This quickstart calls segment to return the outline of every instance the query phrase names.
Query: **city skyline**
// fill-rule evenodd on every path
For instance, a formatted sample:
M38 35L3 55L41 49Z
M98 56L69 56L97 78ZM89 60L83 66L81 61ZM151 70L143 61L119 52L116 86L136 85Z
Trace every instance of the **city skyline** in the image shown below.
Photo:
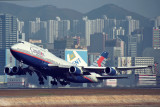
M41 21L41 19L37 17L37 18L33 20L29 20L28 22L19 21L17 16L14 19L14 21L11 20L14 16L6 14L1 14L0 21L0 38L4 38L0 43L3 43L6 38L9 37L8 42L5 42L4 45L7 45L8 43L13 44L11 40L12 34L16 34L14 36L16 42L18 42L18 39L23 39L22 35L27 23L29 24L28 28L32 30L25 36L27 37L26 41L30 41L30 39L34 43L35 36L38 36L35 41L35 44L49 50L49 51L53 53L57 56L64 59L65 49L82 49L80 48L72 47L77 45L77 46L81 45L81 36L77 37L80 31L84 33L83 37L87 40L82 42L84 42L88 52L84 58L88 59L90 65L95 60L101 51L106 51L106 49L109 53L109 59L105 62L110 62L106 66L110 67L113 66L133 66L135 65L140 66L149 64L154 65L154 63L160 61L155 58L155 55L149 54L152 56L146 57L138 55L138 47L140 47L140 51L144 51L143 43L143 32L141 32L142 28L140 25L139 20L134 19L132 16L127 16L123 19L119 20L115 19L111 19L104 15L101 19L97 18L93 19L90 19L84 16L83 19L77 20L66 20L59 17L55 20L45 20ZM5 48L0 48L4 50L0 57L3 61L0 66L10 65L11 62L16 62L12 58L10 51ZM146 70L140 71L136 71L136 74L141 74L154 75L159 72L155 70L156 72L150 70L146 72ZM155 26L160 26L160 22L158 17L155 21ZM29 76L28 78L30 84L34 84L38 87L37 83L34 83L34 80L29 80ZM45 37L52 41L42 42ZM54 41L55 36L61 37L59 39ZM72 25L72 30L76 33L70 33L70 29ZM1 33L9 31L7 36ZM64 30L69 31L68 35L63 35L66 34ZM11 26L16 27L16 29L12 30ZM50 35L44 35L47 31ZM54 26L58 29L53 30ZM56 35L52 32L59 33ZM3 17L9 16L9 18L5 18ZM19 78L20 82L23 79ZM131 74L130 71L127 75ZM125 38L128 40L123 40ZM16 65L15 63L12 67ZM4 24L2 23L7 22ZM74 31L73 29L74 26ZM80 28L85 28L83 29ZM13 33L16 32L18 33ZM3 67L2 70L3 72ZM9 83L8 86L9 88Z

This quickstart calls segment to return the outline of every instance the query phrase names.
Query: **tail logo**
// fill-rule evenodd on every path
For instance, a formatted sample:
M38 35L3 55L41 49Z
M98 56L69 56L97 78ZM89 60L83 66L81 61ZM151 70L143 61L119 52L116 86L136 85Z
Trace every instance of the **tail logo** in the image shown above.
M103 62L104 58L102 55L97 62L98 66L101 67L101 63Z
M94 62L91 66L102 67L104 67L106 63L108 56L108 52L105 51L101 53L101 54Z

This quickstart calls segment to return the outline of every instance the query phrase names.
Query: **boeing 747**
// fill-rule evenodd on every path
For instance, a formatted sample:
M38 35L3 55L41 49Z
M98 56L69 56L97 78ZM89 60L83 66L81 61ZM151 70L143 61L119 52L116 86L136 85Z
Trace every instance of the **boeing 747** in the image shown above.
M50 81L52 85L57 85L58 81L61 85L66 85L71 83L69 82L80 83L95 83L101 81L99 80L108 79L115 79L126 78L126 77L118 75L117 76L117 71L133 69L140 69L149 67L147 66L143 66L135 67L137 66L127 67L106 67L104 66L107 58L108 58L108 54L107 52L103 52L95 61L92 65L93 66L83 66L83 64L77 64L70 62L68 62L62 59L57 57L51 53L47 50L25 41L21 41L10 48L10 50L12 54L20 63L18 67L17 66L11 67L5 67L4 71L5 73L6 74L11 76L16 75L26 75L28 72L31 76L34 71L36 73L39 79L39 84L42 85L44 84L44 79L47 79L47 76L51 76L54 80ZM79 60L81 60L78 62L83 62L81 58L77 55L75 57ZM25 68L21 65L25 64L29 66Z

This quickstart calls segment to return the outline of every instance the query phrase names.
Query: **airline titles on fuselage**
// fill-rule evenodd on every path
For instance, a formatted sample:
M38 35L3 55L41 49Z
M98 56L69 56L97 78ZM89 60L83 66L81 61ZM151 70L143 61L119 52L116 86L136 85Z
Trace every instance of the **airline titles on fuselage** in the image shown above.
M43 50L40 50L35 47L30 47L31 53L37 56L45 57L43 56L45 56L43 52L41 51Z

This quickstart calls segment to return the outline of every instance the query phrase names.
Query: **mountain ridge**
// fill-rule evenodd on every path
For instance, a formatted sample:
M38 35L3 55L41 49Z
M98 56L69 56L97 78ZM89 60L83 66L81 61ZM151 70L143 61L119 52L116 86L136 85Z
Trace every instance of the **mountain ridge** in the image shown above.
M1 2L0 5L0 12L3 13L8 13L13 15L16 16L22 20L26 21L27 20L33 20L36 18L34 17L39 17L43 20L56 19L54 18L58 16L61 17L63 19L70 19L68 20L76 19L80 19L84 16L88 16L91 19L102 18L102 15L105 15L110 18L123 19L125 19L125 16L132 16L134 20L135 19L142 21L144 24L143 20L147 21L150 20L143 16L133 12L131 12L123 8L113 4L106 4L102 6L92 10L89 12L83 14L83 13L71 9L63 8L57 8L56 6L50 5L44 5L36 7L27 7L14 4ZM54 14L51 14L52 13Z
M106 4L102 6L92 10L93 11L91 11L85 14L90 18L88 19L93 19L103 17L101 16L105 15L109 18L115 18L120 20L125 19L125 16L132 16L133 19L140 20L140 21L143 27L144 26L150 26L145 22L149 22L149 19L145 17L134 12L129 11L123 8L113 4Z
M78 18L83 16L82 13L79 12L74 10L68 9L64 9L58 8L55 6L49 5L45 5L37 7L28 7L20 6L15 4L7 3L2 3L1 1L0 6L0 13L7 13L13 15L17 17L21 20L26 21L33 20L37 17L39 17L43 20L51 20L56 19L54 18L58 16L61 17L63 19L78 19ZM64 16L64 13L68 13L66 14ZM51 14L52 13L54 14Z

